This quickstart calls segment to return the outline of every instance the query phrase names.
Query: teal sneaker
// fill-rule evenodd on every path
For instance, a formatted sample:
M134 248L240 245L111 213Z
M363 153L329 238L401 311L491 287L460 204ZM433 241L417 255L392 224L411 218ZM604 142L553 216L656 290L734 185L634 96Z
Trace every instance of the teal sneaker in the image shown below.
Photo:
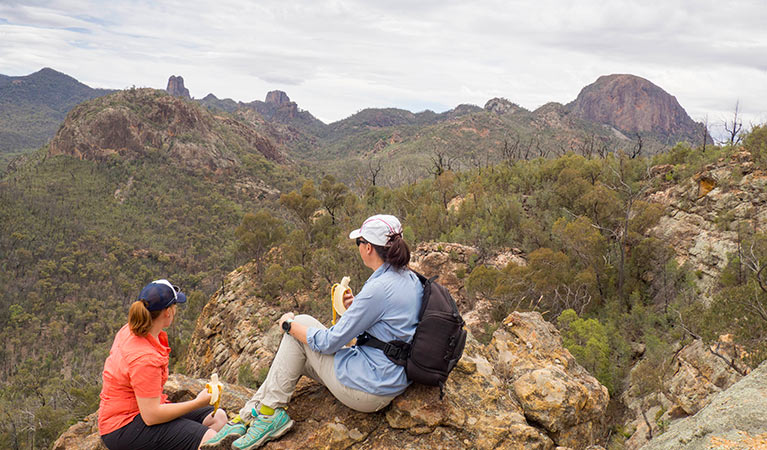
M237 450L251 450L259 447L268 441L276 439L280 437L288 431L292 427L294 423L283 408L275 409L274 414L270 416L260 414L253 421L248 429L246 434L232 443L231 448Z
M238 415L231 421L227 422L221 430L219 430L215 436L202 444L200 448L201 450L230 449L233 442L245 434L247 430L247 426Z

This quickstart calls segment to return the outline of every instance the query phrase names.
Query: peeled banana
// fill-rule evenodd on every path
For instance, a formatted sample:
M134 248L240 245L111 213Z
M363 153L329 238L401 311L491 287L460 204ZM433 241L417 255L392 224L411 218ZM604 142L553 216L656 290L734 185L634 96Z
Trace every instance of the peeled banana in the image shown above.
M346 309L343 303L343 296L346 291L351 291L349 287L350 277L345 276L340 283L336 283L331 288L332 317L332 324L336 324L336 318L344 313Z
M213 373L211 376L210 382L206 384L206 388L209 393L211 393L210 405L214 406L214 410L212 414L216 414L215 413L219 407L223 390L223 384L219 380L217 373Z

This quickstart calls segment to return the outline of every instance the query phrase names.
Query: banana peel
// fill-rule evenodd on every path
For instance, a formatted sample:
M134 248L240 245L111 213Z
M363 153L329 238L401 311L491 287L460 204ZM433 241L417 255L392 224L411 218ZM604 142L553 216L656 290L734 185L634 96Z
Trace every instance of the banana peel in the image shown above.
M337 318L345 313L346 309L343 302L344 293L351 290L349 287L350 277L345 276L340 283L333 284L331 288L332 321L332 324L335 325Z
M214 406L214 410L212 414L215 414L219 407L224 386L219 380L217 373L213 373L211 376L210 382L206 384L207 391L211 394L210 405Z

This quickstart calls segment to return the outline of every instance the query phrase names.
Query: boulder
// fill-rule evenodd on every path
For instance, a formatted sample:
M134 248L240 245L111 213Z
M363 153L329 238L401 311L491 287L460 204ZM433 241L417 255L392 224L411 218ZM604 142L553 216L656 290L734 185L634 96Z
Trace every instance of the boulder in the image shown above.
M767 361L726 390L714 395L709 404L694 415L672 424L666 432L655 437L646 445L641 448L644 450L667 450L683 448L687 450L731 449L756 449L767 448L767 417L764 413L767 409Z
M641 362L634 367L629 378L629 386L622 396L623 403L627 406L633 418L624 428L636 430L624 445L627 450L638 449L647 442L649 437L661 433L662 429L678 420L695 414L709 403L714 395L727 389L743 377L750 369L742 361L743 351L732 342L729 336L725 335L715 344L708 346L700 340L695 340L678 351L666 372L668 376L662 381L662 391L638 396L640 389L637 380L646 369L645 363ZM648 420L652 429L648 427Z

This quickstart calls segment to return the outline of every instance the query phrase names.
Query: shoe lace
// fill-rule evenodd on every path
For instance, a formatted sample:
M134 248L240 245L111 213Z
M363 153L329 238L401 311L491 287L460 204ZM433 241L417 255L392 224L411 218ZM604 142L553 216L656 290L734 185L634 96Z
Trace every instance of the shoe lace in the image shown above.
M259 415L257 419L252 422L248 430L248 434L254 434L258 435L262 434L267 431L267 427L272 423L272 417L268 418L265 416Z

